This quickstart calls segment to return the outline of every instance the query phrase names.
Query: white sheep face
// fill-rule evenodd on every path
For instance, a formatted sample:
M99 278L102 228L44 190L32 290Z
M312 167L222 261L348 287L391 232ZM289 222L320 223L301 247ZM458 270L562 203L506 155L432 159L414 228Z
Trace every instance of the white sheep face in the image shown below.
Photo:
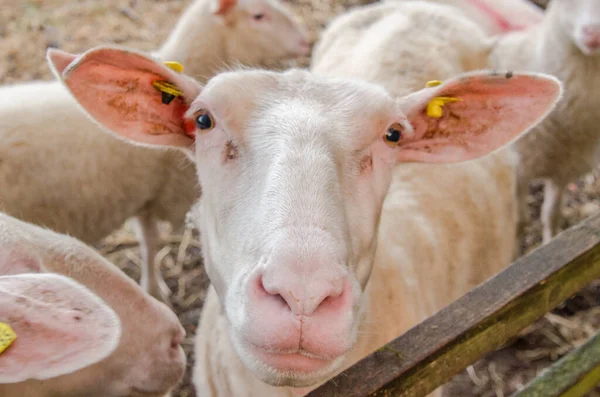
M359 83L348 85L333 81L315 81L307 72L288 72L284 79L273 73L256 72L224 74L211 81L191 107L190 114L194 117L207 111L213 116L215 127L206 133L199 129L196 135L196 162L205 193L200 202L200 214L197 218L202 235L207 271L222 300L231 324L231 337L244 362L264 379L275 384L308 384L335 370L356 339L363 303L361 293L369 275L379 214L395 159L394 151L382 138L389 126L404 120L394 101L382 88ZM305 374L294 372L299 365Z
M51 49L49 60L71 93L93 119L121 137L146 145L179 147L195 159L203 193L195 219L201 230L206 269L221 301L228 322L231 341L243 362L257 377L270 384L302 387L319 383L340 369L349 350L355 345L366 303L363 292L372 268L380 213L394 165L403 162L453 163L481 157L505 145L538 122L552 109L562 91L559 82L552 77L529 74L493 74L485 72L459 76L441 85L394 100L381 86L353 80L324 78L299 70L285 72L245 71L224 73L212 79L203 90L194 81L135 51L105 47L92 50L79 57ZM181 90L182 95L165 104L161 93L152 84L157 81L169 81Z
M600 2L597 0L553 0L550 6L556 14L559 22L559 28L564 30L577 46L585 55L592 56L600 56Z

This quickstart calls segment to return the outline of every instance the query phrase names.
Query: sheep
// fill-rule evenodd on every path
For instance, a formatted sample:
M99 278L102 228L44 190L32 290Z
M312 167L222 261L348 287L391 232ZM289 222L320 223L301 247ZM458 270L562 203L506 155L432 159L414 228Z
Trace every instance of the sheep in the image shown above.
M414 305L430 308L438 304L430 292L419 299L412 291L424 291L428 278L416 279L411 255L424 254L419 260L445 264L452 256L487 259L488 245L473 239L480 227L495 238L505 232L502 220L488 228L490 211L496 207L480 200L481 190L470 188L470 179L503 178L483 168L451 179L453 168L434 163L454 163L476 159L505 146L542 119L553 108L561 93L561 84L552 77L539 74L500 74L488 72L464 73L442 83L395 99L382 86L357 79L323 76L295 68L282 73L262 70L229 71L212 78L204 88L190 77L175 72L145 53L106 45L78 55L50 49L47 57L54 71L86 113L108 133L153 148L176 147L195 161L203 191L192 217L201 232L202 254L211 285L197 332L194 383L200 396L278 396L306 392L395 336L419 319L411 318ZM450 187L447 191L470 193L469 203L443 203L439 209L420 207L439 202L438 190L427 196L429 186L417 178L403 192L389 192L397 197L382 208L396 163L431 163L430 173L439 175L434 182ZM427 273L439 289L450 280L457 284L445 288L462 290L461 286L477 278L477 269L468 272L456 266L434 266ZM464 220L440 213L446 207L486 212L481 223L470 226L459 223ZM177 86L177 97L168 105L162 104L158 83ZM456 98L442 107L438 102L444 97ZM391 308L399 310L392 317L383 312ZM484 184L494 194L500 189ZM377 233L381 218L384 233ZM414 232L428 241L411 237ZM446 223L440 231L436 222Z
M535 180L542 180L545 184L544 199L541 214L543 244L550 241L563 222L561 210L563 203L565 186L571 181L592 169L598 162L600 114L597 110L600 105L600 95L596 94L600 89L600 2L593 0L553 0L549 5L542 23L523 32L514 32L498 38L490 55L490 65L499 69L506 68L551 74L563 81L565 86L565 95L552 114L514 145L520 156L518 192L519 200L519 233L521 237L528 219L527 196L529 192L529 183Z
M168 221L177 228L183 225L186 213L201 194L194 165L178 152L149 150L145 148L128 145L103 133L84 116L66 90L56 81L19 84L0 88L0 187L0 210L26 221L48 227L59 232L71 235L88 244L95 244L121 226L127 218L135 217L135 231L140 242L142 265L141 286L152 295L168 303L170 291L153 263L159 241L158 220ZM229 0L196 0L186 11L168 39L155 55L164 60L182 63L187 73L203 81L224 66L233 63L256 64L276 58L306 54L308 47L302 30L277 0L246 0L238 2Z
M0 355L0 394L4 397L75 397L79 396L94 397L148 396L163 397L181 380L187 361L181 345L186 334L175 314L164 304L151 297L118 268L90 247L71 237L17 219L0 212L0 323L8 324L17 335L13 344Z
M541 22L543 18L543 11L528 0L504 0L500 1L496 0L420 0L433 3L437 3L456 7L462 10L467 17L477 24L489 35L494 35L503 34L512 31L525 29ZM415 0L402 0L405 1L417 1ZM389 1L400 1L398 0L386 0Z

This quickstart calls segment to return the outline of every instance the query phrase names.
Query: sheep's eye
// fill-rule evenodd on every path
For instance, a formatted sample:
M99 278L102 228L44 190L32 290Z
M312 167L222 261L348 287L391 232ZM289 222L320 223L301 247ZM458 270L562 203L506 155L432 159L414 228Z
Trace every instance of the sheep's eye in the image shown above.
M195 121L196 125L197 128L201 130L209 130L213 128L214 128L215 124L213 119L209 112L205 110L200 110L196 115Z
M259 13L254 15L253 16L254 20L262 20L264 17L265 16L264 13Z
M402 137L402 126L397 123L393 123L388 129L385 136L384 135L384 140L387 144L391 146L395 146L399 142Z

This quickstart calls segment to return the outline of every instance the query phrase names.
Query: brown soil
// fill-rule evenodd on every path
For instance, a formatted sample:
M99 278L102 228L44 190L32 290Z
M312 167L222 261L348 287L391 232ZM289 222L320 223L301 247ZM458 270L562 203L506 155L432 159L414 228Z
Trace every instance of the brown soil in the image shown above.
M154 49L165 39L181 12L191 0L152 0L140 1L102 0L3 0L0 11L0 84L52 78L44 58L46 48L51 46L74 52L82 51L99 44L116 43L146 50ZM456 377L447 388L447 397L492 396L506 396L518 389L548 365L579 344L600 328L600 281L597 281L532 326L509 346L490 355ZM173 292L173 306L189 335L184 347L188 355L188 368L193 364L193 339L208 280L203 269L197 235L188 228L183 235L173 235L165 228L164 233L166 241L159 253L163 273ZM573 225L600 209L600 171L595 171L570 185L566 213L568 225ZM316 40L320 31L331 18L360 1L324 0L293 0L288 3L309 28L312 42ZM136 241L127 224L123 229L114 233L99 247L102 253L122 268L128 275L138 280L140 259ZM542 189L534 186L530 199L533 219L537 219L528 229L526 245L531 248L539 243L541 227L538 220ZM190 383L189 370L182 384L173 397L188 397L196 395ZM293 64L306 67L309 59L299 59ZM600 387L588 396L600 397Z

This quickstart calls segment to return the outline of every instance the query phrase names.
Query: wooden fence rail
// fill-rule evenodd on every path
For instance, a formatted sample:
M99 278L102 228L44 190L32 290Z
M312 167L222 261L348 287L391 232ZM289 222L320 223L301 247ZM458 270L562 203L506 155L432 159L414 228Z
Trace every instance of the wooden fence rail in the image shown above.
M600 276L600 213L563 232L548 244L517 260L506 270L489 280L425 321L417 325L381 349L368 356L308 395L310 397L344 397L385 396L422 397L448 381L456 374L488 353L499 348L526 327Z
M541 375L529 383L523 390L512 395L511 397L581 397L595 387L595 385L600 383L600 331L583 345L575 349L549 368Z

